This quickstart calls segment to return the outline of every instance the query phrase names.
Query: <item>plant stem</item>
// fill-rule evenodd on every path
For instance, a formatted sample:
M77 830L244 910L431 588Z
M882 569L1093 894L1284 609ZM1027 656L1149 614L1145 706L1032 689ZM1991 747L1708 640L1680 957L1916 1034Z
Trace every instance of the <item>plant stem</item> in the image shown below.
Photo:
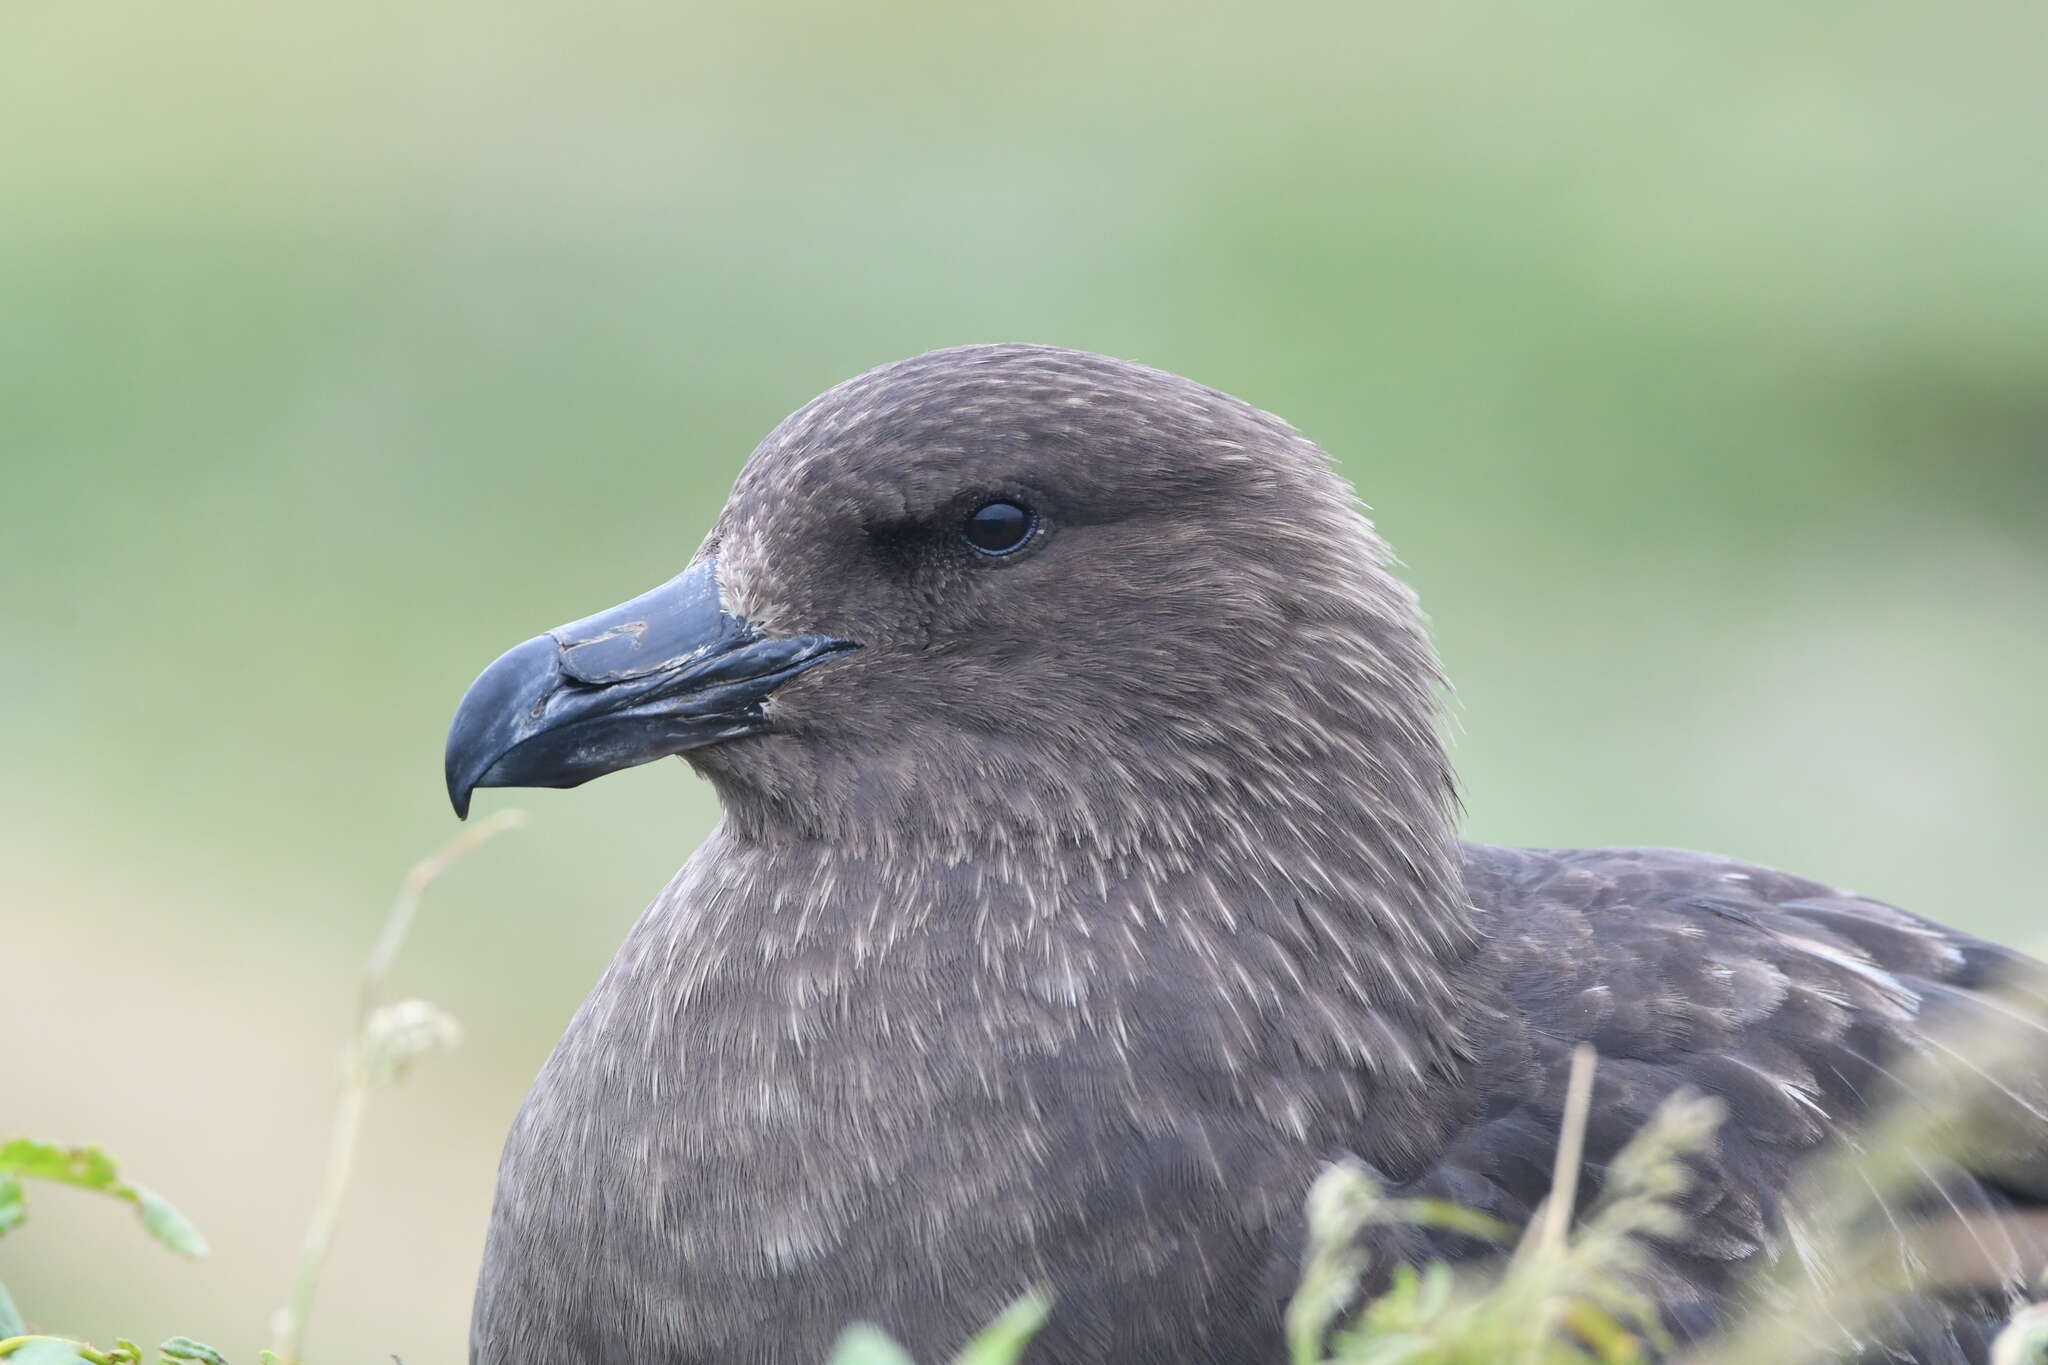
M367 960L359 988L358 1026L367 1020L379 1001L380 990L408 935L424 891L460 859L501 832L523 825L525 818L523 810L503 810L469 828L438 851L415 864L405 875Z
M1540 1251L1556 1251L1565 1247L1574 1210L1597 1056L1591 1045L1582 1043L1573 1051L1551 1190L1543 1210L1544 1222L1535 1243Z
M297 1365L318 1284L350 1177L369 1095L375 1084L369 1057L371 1019L380 1002L382 986L408 934L424 891L456 861L499 833L524 823L523 812L508 809L476 824L434 854L413 865L404 878L366 962L358 993L356 1036L345 1053L343 1083L335 1117L320 1192L306 1230L290 1298L273 1319L274 1352L281 1365Z

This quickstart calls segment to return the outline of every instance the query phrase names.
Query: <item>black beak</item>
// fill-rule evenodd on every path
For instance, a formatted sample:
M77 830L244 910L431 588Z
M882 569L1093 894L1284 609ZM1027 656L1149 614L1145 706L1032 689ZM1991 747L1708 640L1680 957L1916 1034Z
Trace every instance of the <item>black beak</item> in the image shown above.
M600 775L768 728L763 703L776 688L854 644L824 635L766 638L722 606L714 558L707 556L675 579L624 604L525 641L500 657L472 683L456 711L446 747L446 786L458 817L466 818L471 792L479 786L575 787Z

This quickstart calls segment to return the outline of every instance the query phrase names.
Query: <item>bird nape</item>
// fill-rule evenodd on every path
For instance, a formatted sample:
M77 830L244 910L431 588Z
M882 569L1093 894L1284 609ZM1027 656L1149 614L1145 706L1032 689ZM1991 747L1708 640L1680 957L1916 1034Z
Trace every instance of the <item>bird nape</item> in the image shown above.
M1383 1185L1524 1223L1548 1189L1570 1054L1583 1041L1601 1054L1581 1189L1668 1094L1686 1086L1720 1098L1728 1116L1698 1171L1683 1233L1655 1244L1644 1285L1681 1338L1714 1331L1744 1274L1799 1238L1782 1196L1802 1163L1839 1142L1935 1031L2004 1011L1991 986L2037 969L2019 955L1875 901L1729 858L1653 849L1538 851L1461 845L1439 718L1441 677L1414 598L1323 452L1283 422L1224 394L1150 368L1051 347L989 344L936 352L867 372L801 407L758 446L704 543L667 586L513 648L477 678L453 720L446 775L458 813L478 786L565 785L676 753L714 784L725 818L643 915L539 1074L505 1147L471 1335L480 1365L562 1361L814 1365L844 1325L866 1319L939 1360L1026 1287L1047 1287L1055 1307L1029 1358L1062 1365L1279 1362L1308 1186L1330 1161L1356 1160ZM2048 1129L2034 1127L1929 1171L1920 1201L1965 1213L2048 1206ZM2043 1246L2011 1242L1991 1283L1899 1315L1903 1359L1976 1360L2011 1288L2048 1260ZM1453 1235L1378 1229L1372 1267L1485 1250ZM2041 1069L2009 1082L2022 1123L2048 1094Z

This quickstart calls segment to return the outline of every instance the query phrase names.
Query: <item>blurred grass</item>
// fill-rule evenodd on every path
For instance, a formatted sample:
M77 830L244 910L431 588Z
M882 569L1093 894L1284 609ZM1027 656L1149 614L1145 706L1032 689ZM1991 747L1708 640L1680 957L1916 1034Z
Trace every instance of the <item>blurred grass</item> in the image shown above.
M214 1330L233 1355L285 1283L331 1081L306 1069L348 1017L350 968L396 870L449 829L437 772L443 725L463 685L501 647L668 577L695 546L746 451L791 406L864 366L963 340L1033 339L1123 354L1193 375L1282 413L1339 455L1413 570L1461 690L1461 759L1475 837L1522 843L1656 842L1721 849L1837 880L1987 933L2032 934L2048 737L2037 681L2048 668L2048 182L2036 173L2048 15L2036 4L1217 6L287 4L16 0L0 58L0 616L12 663L0 712L0 956L0 1101L8 1127L106 1142L177 1191L219 1247L205 1266L125 1265L134 1293L115 1305L77 1286L121 1282L90 1244L0 1251L0 1280L82 1331ZM669 763L533 800L533 834L451 879L404 972L470 1026L464 1059L373 1118L313 1355L457 1358L496 1146L526 1080L626 925L714 817L707 793ZM194 982L182 1008L153 1005L138 983L168 962ZM207 1175L224 1158L275 1183L260 1207ZM82 980L105 1004L66 1008Z

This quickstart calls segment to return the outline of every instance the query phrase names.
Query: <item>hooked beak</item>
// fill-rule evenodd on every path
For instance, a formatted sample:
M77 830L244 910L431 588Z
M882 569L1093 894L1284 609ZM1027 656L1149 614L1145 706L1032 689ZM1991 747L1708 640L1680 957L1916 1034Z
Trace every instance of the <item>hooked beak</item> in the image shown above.
M775 689L816 665L858 646L826 635L767 638L724 608L717 585L715 557L707 556L673 580L626 603L528 640L499 657L470 685L454 716L446 747L446 782L457 817L465 818L474 788L494 786L574 787L607 773L769 728L763 703Z

